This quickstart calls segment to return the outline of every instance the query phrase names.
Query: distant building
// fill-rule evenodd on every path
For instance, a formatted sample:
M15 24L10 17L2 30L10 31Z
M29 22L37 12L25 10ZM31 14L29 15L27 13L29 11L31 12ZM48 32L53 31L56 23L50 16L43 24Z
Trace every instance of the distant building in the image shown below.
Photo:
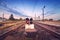
M8 19L0 17L0 22L6 21Z
M2 18L0 16L0 22L2 22Z
M40 16L38 16L37 20L40 20Z

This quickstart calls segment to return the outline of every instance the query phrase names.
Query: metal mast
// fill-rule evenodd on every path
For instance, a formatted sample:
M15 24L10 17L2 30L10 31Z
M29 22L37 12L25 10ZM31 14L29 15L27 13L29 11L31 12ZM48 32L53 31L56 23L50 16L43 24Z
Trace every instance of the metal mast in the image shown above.
M4 12L2 15L2 20L4 23Z
M43 6L42 11L42 19L44 22L44 12L45 6Z
M35 21L36 19L36 12L35 14Z

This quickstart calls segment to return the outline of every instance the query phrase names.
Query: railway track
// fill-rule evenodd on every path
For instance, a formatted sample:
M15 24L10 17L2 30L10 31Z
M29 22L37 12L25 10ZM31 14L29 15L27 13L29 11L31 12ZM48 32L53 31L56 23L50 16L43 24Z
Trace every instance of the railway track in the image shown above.
M4 35L2 36L6 36L1 39L5 40L23 40L24 38L23 31L24 33L24 24L21 25L17 28L11 31Z
M18 23L14 26L12 26L5 29L0 32L0 40L4 39L4 37L5 37L11 32L22 26L24 23L18 24Z
M46 34L46 32L51 33L49 34L55 38L52 39L56 40L60 40L60 34L56 32L55 31L50 29L45 26L48 26L44 24L43 26L40 22L40 24L36 22L33 24L37 25L38 29L42 28L42 31L43 29ZM49 27L50 27L50 26L49 25ZM42 33L42 32L41 31L41 33ZM50 38L51 40L51 37ZM47 39L48 39L48 38L47 37Z
M15 21L11 22L7 22L1 25L3 26L0 26L0 30L7 28L11 26L13 26L17 24L17 23L24 22L22 21Z
M58 34L56 34L50 30L47 29L43 27L42 28L40 24L34 22L35 26L35 27L37 30L37 38L34 39L38 40L60 40L59 36L57 37L56 35ZM0 36L0 40L26 40L25 38L24 31L24 25L23 23L20 27L20 25L15 29L4 34L5 35ZM25 37L27 38L27 40L33 40L33 39Z
M51 25L38 22L36 22L42 25L48 26L50 28L54 30L59 33L60 33L60 26Z

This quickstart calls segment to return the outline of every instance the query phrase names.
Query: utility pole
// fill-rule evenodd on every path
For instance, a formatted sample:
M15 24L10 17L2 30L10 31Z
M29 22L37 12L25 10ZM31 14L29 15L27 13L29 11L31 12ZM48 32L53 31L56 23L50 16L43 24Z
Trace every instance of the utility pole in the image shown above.
M4 12L2 15L2 20L4 23Z
M43 6L42 11L42 19L44 22L44 12L45 6Z
M40 20L40 16L38 16L38 20Z
M35 21L36 19L36 12L35 14Z

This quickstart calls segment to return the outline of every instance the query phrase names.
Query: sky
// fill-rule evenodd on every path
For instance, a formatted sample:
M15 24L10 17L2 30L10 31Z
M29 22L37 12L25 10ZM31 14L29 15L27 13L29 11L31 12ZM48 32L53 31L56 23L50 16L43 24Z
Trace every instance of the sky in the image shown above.
M51 18L56 20L60 19L60 0L0 0L0 17L2 17L3 12L5 16L3 17L8 18L9 18L10 15L13 14L15 18L26 17L33 17L34 19L36 13L36 17L40 16L41 20L42 18L42 12L43 14L42 10L45 5L44 11L44 15L45 19L51 19Z

